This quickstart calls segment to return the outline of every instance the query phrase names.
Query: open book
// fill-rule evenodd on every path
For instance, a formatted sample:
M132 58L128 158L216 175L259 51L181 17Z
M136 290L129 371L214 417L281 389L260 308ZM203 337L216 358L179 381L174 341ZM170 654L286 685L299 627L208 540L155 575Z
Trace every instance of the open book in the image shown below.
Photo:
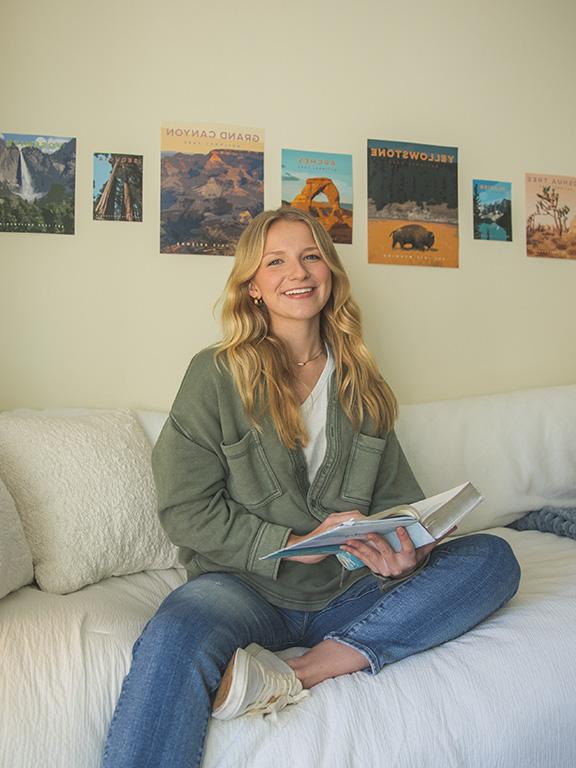
M297 555L336 554L343 565L350 569L365 566L357 559L339 548L349 539L366 539L368 533L376 533L381 535L388 541L395 551L400 551L401 547L396 531L396 527L404 527L416 548L442 538L468 514L480 504L483 498L472 484L467 482L450 490L409 505L400 505L374 514L360 520L352 519L344 522L331 529L284 548L265 555L259 559L275 559Z

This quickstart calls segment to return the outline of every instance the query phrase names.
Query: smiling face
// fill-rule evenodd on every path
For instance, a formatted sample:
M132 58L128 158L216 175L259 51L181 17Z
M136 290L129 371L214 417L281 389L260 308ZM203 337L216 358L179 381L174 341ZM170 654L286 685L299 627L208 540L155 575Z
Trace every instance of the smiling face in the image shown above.
M332 286L331 271L322 256L309 227L305 222L279 219L270 226L267 232L261 263L249 285L250 297L262 299L268 311L272 331L279 336L286 336L295 323L307 323L316 326L321 311L330 297Z

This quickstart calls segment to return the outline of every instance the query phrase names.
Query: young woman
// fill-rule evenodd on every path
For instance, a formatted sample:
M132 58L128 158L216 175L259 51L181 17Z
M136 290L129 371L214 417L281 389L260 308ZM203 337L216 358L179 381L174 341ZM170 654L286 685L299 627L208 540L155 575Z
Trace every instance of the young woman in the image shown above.
M343 548L363 561L367 567L345 572L334 555L261 560L264 555L343 521L424 497L393 432L397 404L362 339L358 307L351 298L348 278L329 236L315 218L290 208L263 213L254 219L242 235L223 299L224 338L217 347L204 350L192 360L152 456L161 523L177 546L190 580L168 596L135 645L132 666L124 684L110 730L104 758L105 768L177 768L200 765L210 715L224 719L248 713L266 713L301 700L313 686L330 677L362 670L375 675L386 665L460 635L507 602L517 589L520 569L506 541L483 533L416 549L404 529L396 529L403 548L397 553L378 535L366 543L351 542ZM309 647L305 655L284 662L273 653L291 646Z

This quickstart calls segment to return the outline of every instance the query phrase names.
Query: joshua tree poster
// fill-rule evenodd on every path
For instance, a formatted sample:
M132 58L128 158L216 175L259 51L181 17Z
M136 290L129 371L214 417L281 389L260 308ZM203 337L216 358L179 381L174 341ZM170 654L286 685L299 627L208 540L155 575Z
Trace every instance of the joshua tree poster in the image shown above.
M32 134L0 133L0 232L74 234L76 138L60 137Z
M282 205L302 209L319 219L335 243L352 244L353 196L352 155L282 149Z
M529 173L526 176L526 210L527 214L526 229L527 256L576 260L576 177L549 175Z
M458 202L457 169L458 152L456 148L403 142L368 140L368 258L370 263L418 266L458 267Z
M485 180L475 180L473 182L473 222L475 239L503 241L512 241L511 192L511 183Z
M264 170L264 135L261 129L222 125L169 123L161 126L161 239L160 248L162 253L184 253L233 255L237 241L248 222L263 210Z
M142 222L142 181L143 159L141 155L112 154L107 153L94 153L93 211L94 220L104 220L138 222Z

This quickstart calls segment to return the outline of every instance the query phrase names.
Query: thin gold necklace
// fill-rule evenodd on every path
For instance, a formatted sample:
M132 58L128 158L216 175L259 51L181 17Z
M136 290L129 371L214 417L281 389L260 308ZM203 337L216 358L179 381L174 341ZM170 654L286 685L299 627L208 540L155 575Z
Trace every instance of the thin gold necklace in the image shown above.
M310 362L318 358L324 353L325 353L325 349L323 347L320 351L313 356L308 359L304 361L299 361L301 362L296 361L295 364L300 367L303 367Z

